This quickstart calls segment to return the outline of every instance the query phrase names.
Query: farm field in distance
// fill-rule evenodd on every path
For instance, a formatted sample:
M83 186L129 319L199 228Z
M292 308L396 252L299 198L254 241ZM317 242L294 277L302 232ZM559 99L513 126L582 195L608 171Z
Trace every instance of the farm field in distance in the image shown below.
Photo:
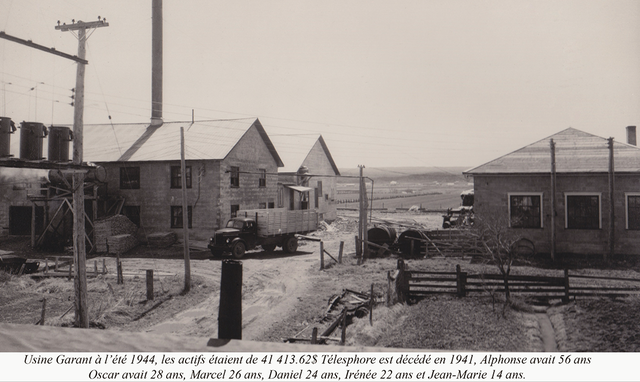
M413 206L417 206L429 211L444 211L448 208L457 207L461 204L460 192L473 188L473 180L465 178L462 172L465 168L450 168L442 169L417 167L402 169L366 169L364 175L367 179L367 195L371 200L371 188L373 179L373 202L369 201L374 209L386 208L388 210L407 209ZM358 208L359 204L358 199L359 188L357 179L352 176L358 176L357 170L341 170L343 177L338 179L337 190L338 208Z

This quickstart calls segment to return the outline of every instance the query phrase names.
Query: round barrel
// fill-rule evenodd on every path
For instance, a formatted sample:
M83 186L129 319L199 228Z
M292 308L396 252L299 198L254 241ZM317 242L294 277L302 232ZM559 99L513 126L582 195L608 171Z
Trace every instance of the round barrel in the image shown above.
M49 128L48 147L48 158L50 161L61 162L69 162L69 142L72 140L73 136L70 128L65 126L52 126Z
M10 134L16 131L15 125L11 118L5 117L0 117L0 157L11 157L10 150Z
M39 160L43 159L43 139L47 134L47 130L43 123L36 122L22 122L20 128L21 128L20 139L20 159L29 160Z
M423 246L423 242L418 240L413 240L410 238L415 238L424 240L428 239L426 235L423 231L410 229L405 231L401 233L398 239L398 244L400 251L404 254L411 256L416 256L420 255L420 251L422 246ZM412 242L414 242L413 247L413 254L411 250L412 246Z
M63 189L67 188L73 184L73 171L53 170L49 170L48 174L48 178L52 185ZM101 166L96 166L88 170L85 175L85 183L89 183L93 182L98 183L105 183L107 176L106 169Z
M396 238L396 232L394 228L383 225L377 225L374 227L369 229L367 239L371 242L380 245L386 244L390 245L394 243Z
M382 246L386 245L391 246L395 242L396 236L396 232L394 228L383 225L376 225L375 227L371 228L367 231L367 238L369 242ZM374 257L380 250L380 248L369 245L370 256Z

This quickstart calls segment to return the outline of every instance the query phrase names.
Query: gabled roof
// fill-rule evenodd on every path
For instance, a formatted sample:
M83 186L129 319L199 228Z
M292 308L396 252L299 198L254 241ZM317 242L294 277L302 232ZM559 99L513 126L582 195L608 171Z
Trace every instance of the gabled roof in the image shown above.
M124 124L84 125L84 160L90 162L159 161L180 160L180 127L184 127L185 151L185 159L190 160L219 160L224 159L251 127L255 127L279 167L283 166L282 161L266 132L258 119L235 119L231 120L215 120L190 122L166 122L158 127L150 126L146 124Z
M555 146L556 173L607 173L609 166L609 155L608 140L604 138L572 128L568 128L560 132L479 166L465 171L464 174L476 175L489 174L551 173L551 157L550 140L553 139ZM614 168L616 172L640 172L640 148L614 140Z
M341 175L322 136L318 134L311 135L272 135L271 138L283 159L284 167L278 170L281 173L295 173L303 164L316 144L320 144L332 168L336 175ZM313 173L313 168L309 170Z

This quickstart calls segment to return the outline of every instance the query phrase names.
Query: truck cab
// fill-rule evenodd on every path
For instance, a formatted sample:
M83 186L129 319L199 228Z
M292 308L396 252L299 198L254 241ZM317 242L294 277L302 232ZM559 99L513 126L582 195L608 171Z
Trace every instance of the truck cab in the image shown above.
M209 241L208 247L214 255L221 255L229 251L235 258L241 258L246 250L252 249L256 246L257 238L256 230L257 226L254 218L240 217L236 217L229 220L225 227L216 231Z

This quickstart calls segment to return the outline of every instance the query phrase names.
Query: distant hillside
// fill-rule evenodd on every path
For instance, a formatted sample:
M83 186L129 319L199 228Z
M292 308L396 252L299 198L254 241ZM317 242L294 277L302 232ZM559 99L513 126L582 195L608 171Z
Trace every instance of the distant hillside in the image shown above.
M461 173L471 167L400 167L378 168L364 168L364 176L374 179L377 182L388 182L395 181L399 183L425 183L437 181L440 182L466 182L464 181L472 182L471 178L467 179ZM340 172L343 177L338 179L338 183L353 183L353 178L347 178L347 176L359 176L359 168L349 169L340 169Z

